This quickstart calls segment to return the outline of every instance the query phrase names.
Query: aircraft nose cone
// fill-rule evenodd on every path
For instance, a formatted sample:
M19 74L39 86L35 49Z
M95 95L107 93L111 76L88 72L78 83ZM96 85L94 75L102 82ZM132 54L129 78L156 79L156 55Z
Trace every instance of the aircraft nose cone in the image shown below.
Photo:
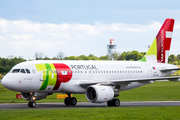
M2 80L3 81L1 81L3 86L8 89L12 88L11 87L11 83L10 80L9 80L7 75L5 75Z
M7 82L5 78L6 77L5 75L1 81L3 86L6 87L7 86Z

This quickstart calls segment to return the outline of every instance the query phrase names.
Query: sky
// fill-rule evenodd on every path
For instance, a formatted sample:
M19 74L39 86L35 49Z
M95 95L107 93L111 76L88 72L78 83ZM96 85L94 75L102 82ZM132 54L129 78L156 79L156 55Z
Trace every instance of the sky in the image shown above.
M25 59L34 59L34 52L40 52L45 54L43 55L52 58L57 56L58 52L63 52L65 56L74 56L94 54L96 56L103 56L107 54L107 45L110 39L114 39L114 44L117 44L116 52L121 53L125 51L131 51L136 50L140 52L145 52L148 50L148 46L152 43L161 26L166 18L171 18L175 19L175 23L170 54L180 54L180 6L179 8L180 2L179 0L128 0L77 0L68 0L66 1L58 0L0 0L0 57L6 58L10 56L18 57L22 57Z

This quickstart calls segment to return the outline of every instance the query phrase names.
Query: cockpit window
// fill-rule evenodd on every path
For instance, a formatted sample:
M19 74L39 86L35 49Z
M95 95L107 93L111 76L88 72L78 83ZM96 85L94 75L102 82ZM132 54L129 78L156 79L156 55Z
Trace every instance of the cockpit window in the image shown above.
M20 69L14 69L13 68L12 73L19 73Z
M29 69L25 69L28 74L30 74L30 70Z
M20 73L21 72L22 73L26 73L24 69L21 69Z

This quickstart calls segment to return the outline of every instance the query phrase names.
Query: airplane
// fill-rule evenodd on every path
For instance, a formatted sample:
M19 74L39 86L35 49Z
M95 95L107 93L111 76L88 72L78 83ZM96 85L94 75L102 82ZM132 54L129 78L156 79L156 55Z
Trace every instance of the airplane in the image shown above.
M169 55L172 36L174 23L174 19L167 18L158 33L146 54L141 60L137 61L83 61L49 60L44 60L28 61L20 63L16 65L6 74L2 80L2 85L6 88L11 90L20 92L24 100L30 101L28 103L28 107L36 107L36 100L41 100L54 93L64 93L69 96L64 100L65 105L70 106L74 106L77 104L77 100L75 97L71 97L71 94L85 94L86 98L89 102L96 103L102 103L107 102L107 106L112 106L116 107L120 106L120 100L115 97L119 97L119 91L127 90L151 83L155 81L160 80L179 81L180 76L170 77L165 77L172 74L180 69L176 66L168 63L168 57Z

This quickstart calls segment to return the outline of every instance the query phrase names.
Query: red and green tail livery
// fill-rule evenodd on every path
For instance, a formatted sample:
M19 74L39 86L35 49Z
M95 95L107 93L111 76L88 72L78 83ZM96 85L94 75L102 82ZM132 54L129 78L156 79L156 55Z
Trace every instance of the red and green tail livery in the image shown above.
M142 61L146 62L146 61L150 62L167 63L168 61L168 59L170 48L172 36L174 23L174 19L167 18L169 19L166 19L160 30L157 35L151 46L146 54L141 60Z

